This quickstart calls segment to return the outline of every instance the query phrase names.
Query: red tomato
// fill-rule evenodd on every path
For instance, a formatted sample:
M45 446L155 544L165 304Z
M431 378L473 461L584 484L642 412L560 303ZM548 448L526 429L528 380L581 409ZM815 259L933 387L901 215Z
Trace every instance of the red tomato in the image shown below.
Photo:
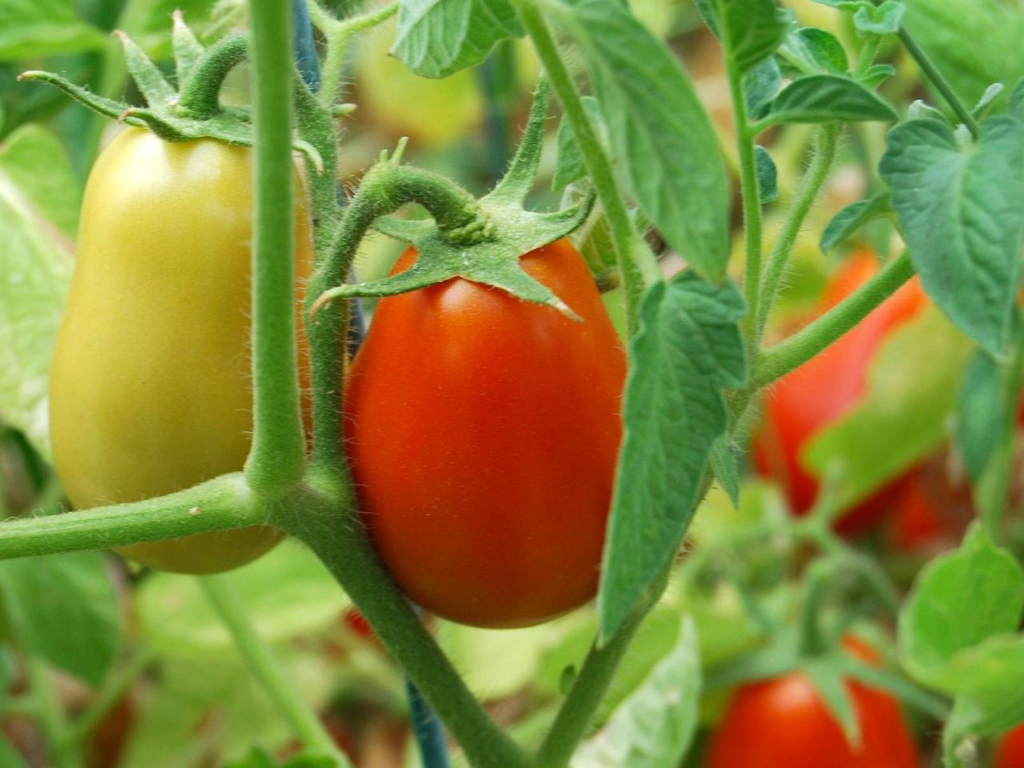
M803 465L801 453L821 430L842 417L864 396L871 361L880 346L897 327L917 315L928 301L915 277L867 317L863 322L818 356L771 387L764 397L762 426L754 440L754 458L759 471L778 480L785 489L795 514L803 515L811 508L818 494L819 482ZM866 250L855 254L831 282L823 298L819 314L835 306L878 271L877 260ZM864 530L877 522L899 492L898 481L843 515L836 528L849 535Z
M908 476L895 505L894 512L885 525L888 538L898 549L919 554L930 554L956 546L975 514L970 486L966 482L956 483L949 476L946 456L940 455L912 471Z
M518 627L544 622L587 602L595 593L621 433L621 399L627 359L589 272L577 251L565 239L522 256L522 269L557 293L585 322L574 322L550 307L524 302L502 291L459 278L381 301L346 382L346 447L370 535L395 580L418 605L447 619L483 627ZM394 271L406 270L415 262L415 252L407 250Z
M733 695L723 720L713 735L705 768L919 768L921 761L918 750L896 699L887 693L853 682L847 682L860 725L861 745L857 750L848 743L840 727L827 709L814 685L802 673L790 673L771 680L742 686ZM876 665L879 661L873 650L854 638L849 638L843 644L849 653Z
M1019 725L1007 733L1000 741L997 747L993 768L1024 768L1024 725Z

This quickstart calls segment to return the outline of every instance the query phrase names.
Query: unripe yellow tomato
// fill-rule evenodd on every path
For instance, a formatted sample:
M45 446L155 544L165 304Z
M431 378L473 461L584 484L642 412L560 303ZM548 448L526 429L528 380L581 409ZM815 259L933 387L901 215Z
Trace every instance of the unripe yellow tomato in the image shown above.
M50 425L55 465L70 501L77 508L136 501L181 490L218 475L242 469L249 450L252 425L250 310L253 163L251 149L210 140L169 143L142 129L130 128L121 133L99 157L90 175L84 199L76 267L57 342L50 378ZM256 527L125 547L121 553L152 568L184 573L210 573L233 569L258 557L277 544L281 534L268 527ZM311 238L300 185L296 213L296 257L299 286L312 269ZM302 344L302 369L308 368Z

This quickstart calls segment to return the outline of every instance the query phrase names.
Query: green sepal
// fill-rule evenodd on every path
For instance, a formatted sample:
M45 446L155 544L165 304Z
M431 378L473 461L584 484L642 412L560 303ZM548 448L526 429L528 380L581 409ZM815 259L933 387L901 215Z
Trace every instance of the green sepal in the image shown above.
M379 297L401 294L458 277L499 288L523 300L550 306L574 320L581 320L576 312L550 290L523 271L519 264L520 257L564 237L580 226L588 217L594 202L593 194L565 209L541 213L524 210L523 204L534 183L539 165L548 110L548 86L543 78L537 90L523 138L506 174L490 193L475 202L469 222L456 228L440 228L436 222L424 220L413 221L389 217L378 218L373 226L377 231L413 246L419 253L416 264L404 272L375 281L338 286L323 293L314 305L315 310L336 298ZM367 177L372 185L372 171Z
M173 87L140 47L123 32L114 32L124 47L126 66L148 105L141 107L102 97L53 73L38 71L24 72L18 80L36 80L52 85L94 111L130 125L147 128L164 140L176 142L209 138L232 144L253 146L254 136L250 111L245 108L220 106L218 96L223 80L231 69L246 58L247 42L245 35L231 35L205 50L184 22L180 13L175 13L173 37L178 89ZM319 152L308 142L296 137L292 147L305 157L318 174L323 172L324 162Z

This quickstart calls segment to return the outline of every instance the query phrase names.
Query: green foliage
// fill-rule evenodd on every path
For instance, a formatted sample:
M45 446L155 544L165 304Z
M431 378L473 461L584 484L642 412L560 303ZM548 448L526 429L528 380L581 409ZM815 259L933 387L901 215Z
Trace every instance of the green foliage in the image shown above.
M805 462L822 477L828 472L838 473L834 501L841 509L854 505L940 447L946 438L945 419L954 411L960 379L971 345L936 312L931 309L918 320L901 327L889 337L872 364L866 396L854 409L819 433L804 451Z
M0 146L0 241L4 244L0 251L0 410L7 422L23 431L43 457L49 456L47 408L47 372L71 275L70 239L76 227L81 190L58 140L40 126L25 126Z
M675 768L687 753L697 726L701 686L701 673L696 628L691 619L683 622L678 642L673 649L656 667L643 685L625 700L599 734L580 748L571 763L572 768L617 768L628 765L632 768Z
M956 430L957 443L965 468L972 479L976 481L980 480L990 459L996 451L1002 436L1002 428L1013 416L1014 404L1008 397L1003 368L990 355L978 349L969 362L958 398Z
M120 646L121 630L118 605L103 555L97 551L5 561L0 565L0 590L5 608L19 638L27 651L95 686L101 683L117 655Z
M435 78L446 77L464 68L478 64L485 59L495 44L505 39L522 36L523 32L510 0L471 0L456 3L431 0L402 0L398 21L398 33L393 50L394 54L412 70L421 76Z
M950 127L934 120L911 120L896 127L888 136L888 148L879 169L890 188L892 199L916 269L928 294L958 327L996 358L1005 357L1010 335L1013 306L1021 279L1021 247L1024 236L1024 208L1019 204L1024 197L1024 124L1004 115L984 122L982 135L976 143L967 141Z
M814 74L797 78L784 88L775 99L765 121L770 124L789 123L811 123L885 121L897 120L898 116L894 109L874 92L857 81L843 76L827 74Z
M251 615L261 636L272 642L305 633L318 633L335 623L349 601L309 550L293 545L281 545L259 560L225 575ZM136 602L141 630L149 646L164 656L183 659L215 657L231 651L232 640L225 627L203 596L199 583L195 578L167 573L155 573L136 592Z
M687 253L689 262L705 278L717 281L723 279L728 252L729 187L713 127L689 79L674 56L619 3L602 0L578 0L572 4L572 30L583 51L606 124L612 150L626 185L642 210L676 250Z
M876 195L871 198L853 203L839 211L830 221L822 233L819 245L823 252L831 251L848 240L862 228L876 219L892 214L891 201L887 191Z
M742 386L746 376L744 350L737 323L743 312L743 301L731 282L720 288L704 283L688 271L668 283L656 283L648 291L640 307L641 328L630 344L633 366L627 383L624 408L625 435L621 451L602 573L599 605L601 637L610 637L673 558L696 504L712 445L725 430L727 417L721 389Z

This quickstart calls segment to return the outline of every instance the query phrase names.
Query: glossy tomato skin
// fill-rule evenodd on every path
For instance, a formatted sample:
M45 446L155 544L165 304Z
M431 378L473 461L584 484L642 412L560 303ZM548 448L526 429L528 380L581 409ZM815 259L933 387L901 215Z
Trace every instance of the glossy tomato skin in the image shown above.
M1014 728L1001 738L997 746L993 768L1024 768L1024 724Z
M857 750L849 744L810 680L800 673L790 673L771 680L742 686L733 695L724 718L713 735L704 768L920 768L922 760L896 699L887 693L853 682L847 682L861 730L861 745ZM852 637L844 643L848 652L870 663L878 663L874 651Z
M626 356L581 256L564 239L521 257L522 268L551 289L585 320L577 323L548 307L524 302L502 291L459 279L381 301L346 382L345 444L370 535L395 580L418 605L447 619L483 627L519 627L543 622L581 605L595 594L621 431L620 403L626 370ZM400 260L395 271L407 269L416 258L410 250Z
M56 347L50 379L50 426L55 465L70 501L77 508L139 500L177 491L224 473L241 470L248 453L251 429L250 340L251 150L209 140L168 144L145 130L130 128L121 133L103 152L90 175L85 196L75 272ZM209 573L231 569L257 558L279 541L280 534L270 528L257 527L126 547L122 553L152 568L183 573ZM296 250L299 275L308 274L312 262L310 237L304 211L296 210Z
M763 404L763 423L754 440L754 460L760 472L777 480L784 488L794 512L801 516L812 508L819 491L819 481L802 465L802 452L824 428L841 418L864 397L871 361L888 336L900 326L917 316L928 302L916 276L848 333L818 356L774 384L766 393ZM868 251L855 253L829 284L817 314L823 313L840 302L878 271L877 261ZM901 479L846 513L838 522L837 529L846 534L856 534L874 525L897 498L901 490Z

